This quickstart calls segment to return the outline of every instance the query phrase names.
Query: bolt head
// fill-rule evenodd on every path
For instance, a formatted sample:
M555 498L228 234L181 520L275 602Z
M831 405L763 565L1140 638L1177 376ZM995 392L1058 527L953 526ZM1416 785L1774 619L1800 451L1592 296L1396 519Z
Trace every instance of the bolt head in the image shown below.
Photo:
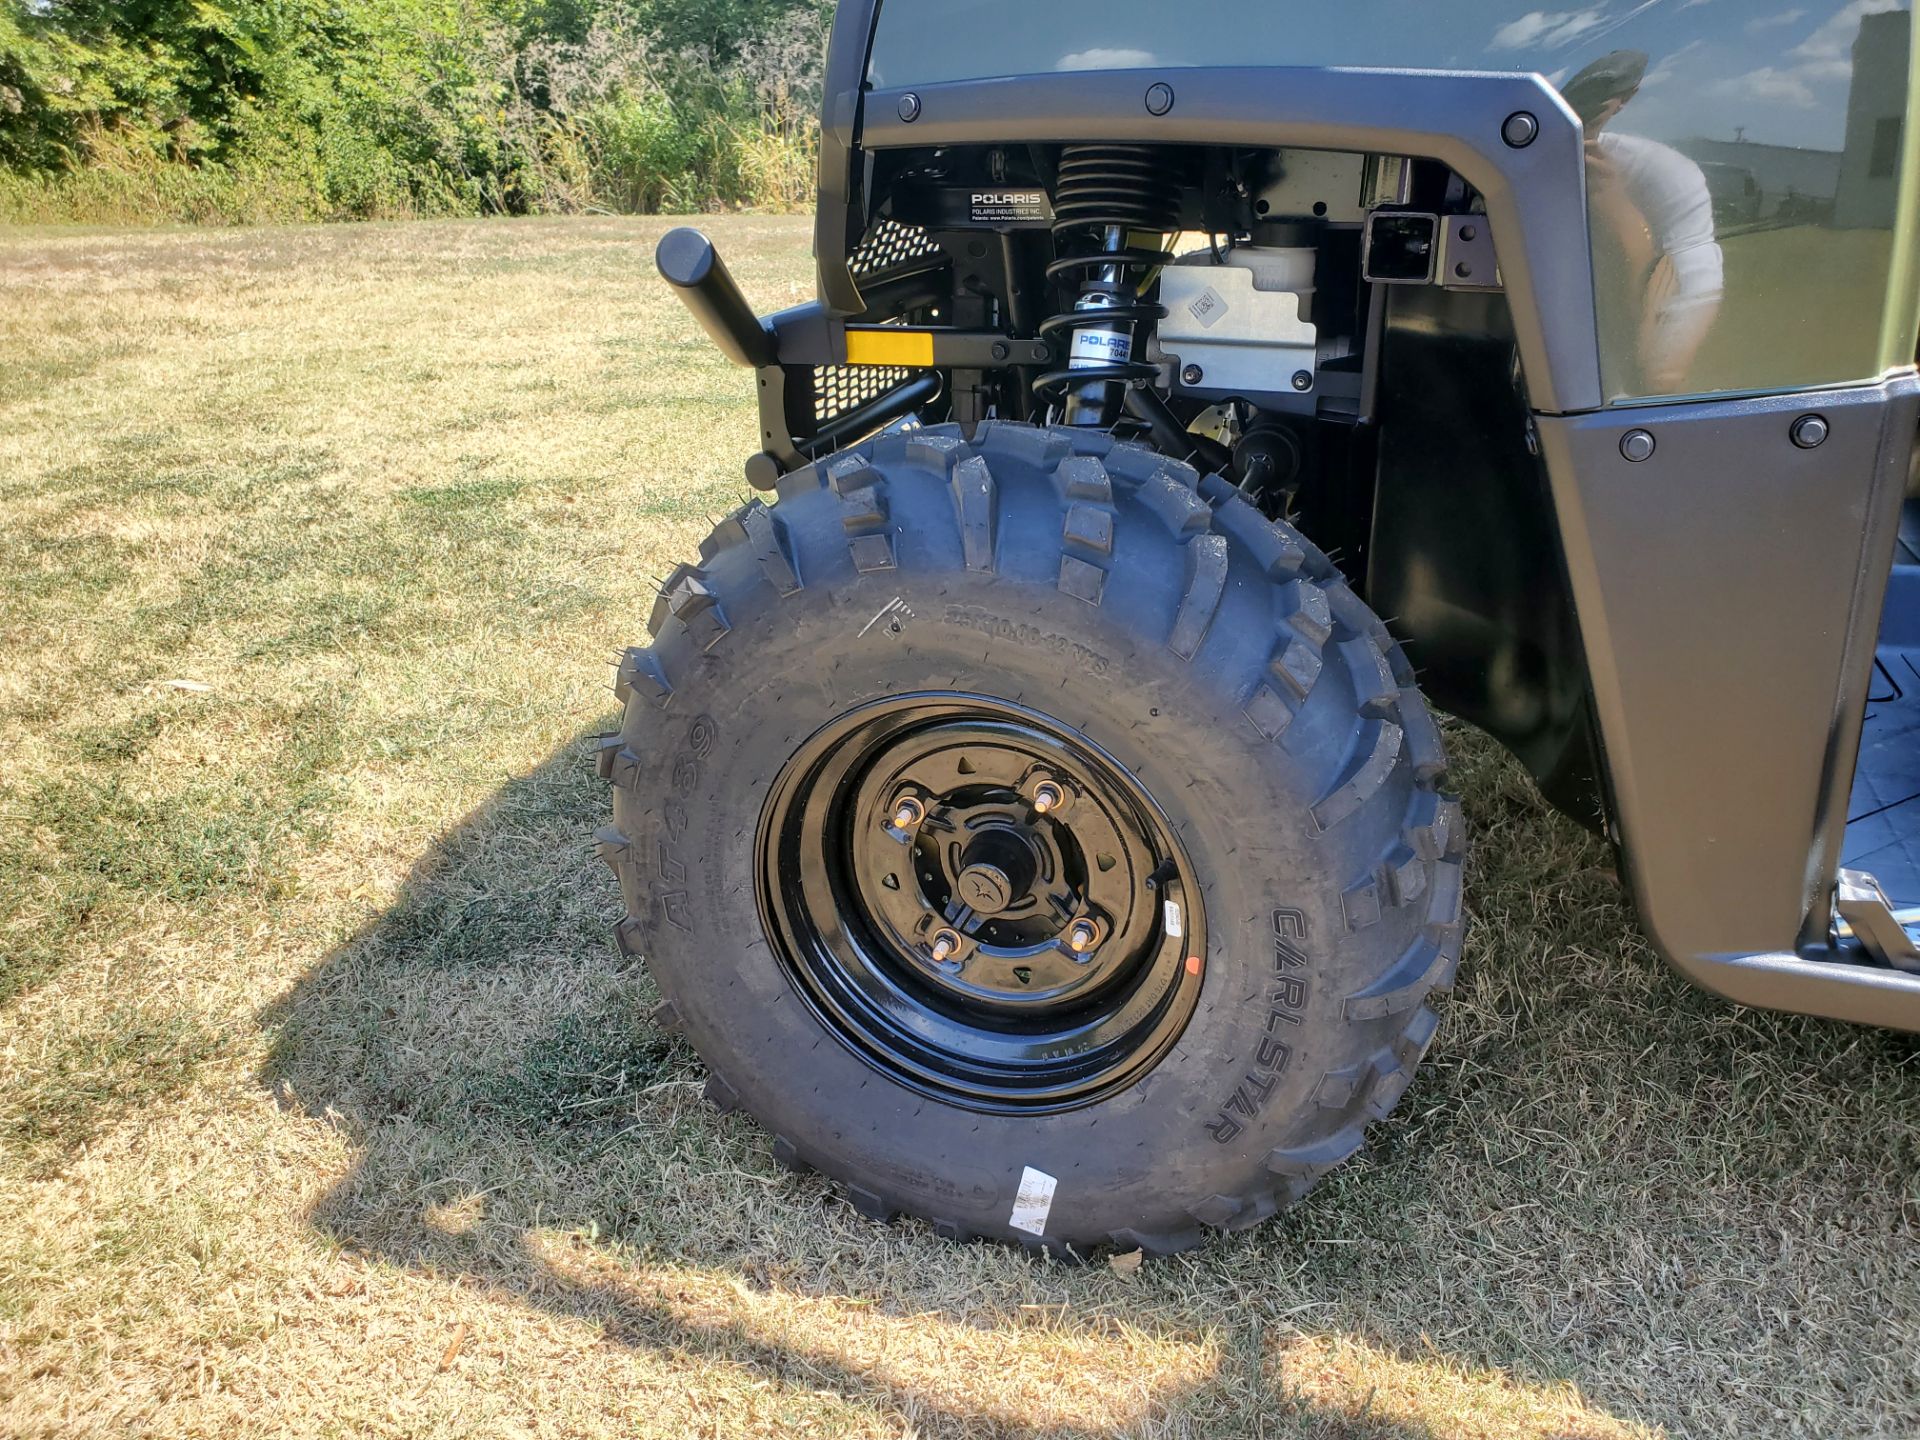
M1304 392L1309 390L1313 387L1314 379L1312 372L1303 369L1295 372L1291 378L1292 387L1297 391Z
M1183 368L1181 374L1182 383L1189 386L1199 385L1204 378L1204 370L1198 365L1190 364Z
M1816 414L1801 416L1794 422L1790 431L1792 442L1798 447L1804 449L1816 448L1825 442L1830 432L1828 423L1824 417Z
M958 935L950 930L937 931L932 940L931 953L936 962L945 962L954 956L960 948L960 941Z
M1079 954L1089 951L1098 939L1098 929L1091 921L1080 920L1073 923L1068 932L1068 942L1070 949Z
M894 826L902 830L914 828L925 818L925 807L917 798L905 797L898 802L891 818Z
M901 96L898 105L898 115L903 122L911 123L918 119L922 111L922 102L917 94L910 92Z
M1539 135L1539 124L1536 117L1529 112L1519 111L1509 116L1503 124L1501 132L1503 141L1510 147L1518 149L1528 147Z
M1642 463L1651 458L1656 448L1655 439L1651 432L1641 429L1635 429L1627 433L1620 442L1620 452L1625 459L1632 463Z
M1056 809L1064 800L1064 795L1060 788L1052 782L1044 782L1036 788L1033 801L1034 809L1038 812L1044 814Z
M1171 86L1165 83L1156 83L1148 88L1145 97L1145 105L1150 114L1160 116L1167 114L1173 108L1175 97Z

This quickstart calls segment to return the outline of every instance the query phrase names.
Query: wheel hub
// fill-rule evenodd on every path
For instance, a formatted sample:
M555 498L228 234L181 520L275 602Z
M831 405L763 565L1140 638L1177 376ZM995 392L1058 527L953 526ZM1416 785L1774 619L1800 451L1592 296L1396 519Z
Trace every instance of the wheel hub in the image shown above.
M773 785L759 835L758 892L769 933L803 997L862 1058L911 1085L984 1109L1056 1108L1086 1102L1133 1078L1173 1043L1197 999L1205 933L1198 886L1172 828L1134 777L1080 734L1038 712L978 696L920 695L879 702L837 719L803 745Z
M958 878L956 894L978 915L990 918L1004 912L1014 900L1016 884L1005 871L991 863L977 862L968 865Z

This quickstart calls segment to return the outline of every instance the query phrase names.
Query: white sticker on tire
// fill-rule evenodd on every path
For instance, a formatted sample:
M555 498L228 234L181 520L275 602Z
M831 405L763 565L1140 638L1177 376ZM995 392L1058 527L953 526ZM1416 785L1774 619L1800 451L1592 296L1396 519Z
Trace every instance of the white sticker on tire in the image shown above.
M915 614L900 596L896 596L878 611L858 633L857 638L862 638L883 621L888 621L888 629L896 635L903 630L905 623L916 618Z
M1183 918L1181 909L1178 903L1171 899L1166 899L1163 904L1164 927L1169 937L1177 939L1183 937Z
M1038 1236L1043 1235L1057 1186L1056 1177L1028 1166L1024 1168L1009 1220L1010 1227Z

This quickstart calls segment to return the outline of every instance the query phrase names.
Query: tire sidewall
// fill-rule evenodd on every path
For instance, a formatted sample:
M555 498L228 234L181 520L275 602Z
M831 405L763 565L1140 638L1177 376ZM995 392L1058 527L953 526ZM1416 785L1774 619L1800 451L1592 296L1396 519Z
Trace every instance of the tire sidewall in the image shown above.
M1340 900L1352 856L1311 820L1318 771L1261 737L1240 712L1241 698L1098 608L1051 588L962 571L848 571L784 597L748 576L727 585L729 630L704 653L679 634L662 637L681 679L638 741L637 791L656 798L631 828L640 865L643 950L702 1055L752 1057L715 1070L752 1113L817 1168L882 1195L890 1205L1008 1238L1013 1199L1029 1166L1058 1180L1047 1238L1082 1244L1125 1230L1180 1227L1196 1197L1247 1192L1270 1150L1294 1138L1319 1081L1346 1057L1340 1048L1344 923ZM1026 705L1083 734L1137 777L1180 835L1204 889L1208 950L1198 1008L1168 1056L1130 1088L1077 1109L1042 1115L985 1114L907 1089L861 1059L816 1017L770 945L755 898L756 826L776 776L813 731L864 703L918 690L968 692ZM781 502L795 526L805 528L804 506Z

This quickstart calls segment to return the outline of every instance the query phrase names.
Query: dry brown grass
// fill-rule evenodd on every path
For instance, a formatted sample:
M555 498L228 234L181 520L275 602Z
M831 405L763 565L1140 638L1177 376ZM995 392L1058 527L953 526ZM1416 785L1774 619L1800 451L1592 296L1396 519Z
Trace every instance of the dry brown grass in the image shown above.
M1676 982L1635 935L1601 849L1552 816L1490 746L1465 741L1462 781L1478 832L1467 965L1427 1070L1367 1155L1277 1224L1136 1274L1063 1268L860 1220L819 1182L784 1176L755 1127L701 1107L695 1058L645 1026L651 984L608 941L616 900L587 843L605 808L582 738L610 720L607 659L640 631L653 584L739 495L737 461L752 437L747 392L650 277L651 220L153 234L18 233L0 238L0 755L0 1435L1069 1435L1358 1437L1887 1436L1920 1432L1920 1065L1910 1038L1730 1010ZM805 222L744 218L718 225L735 270L767 309L807 293Z

